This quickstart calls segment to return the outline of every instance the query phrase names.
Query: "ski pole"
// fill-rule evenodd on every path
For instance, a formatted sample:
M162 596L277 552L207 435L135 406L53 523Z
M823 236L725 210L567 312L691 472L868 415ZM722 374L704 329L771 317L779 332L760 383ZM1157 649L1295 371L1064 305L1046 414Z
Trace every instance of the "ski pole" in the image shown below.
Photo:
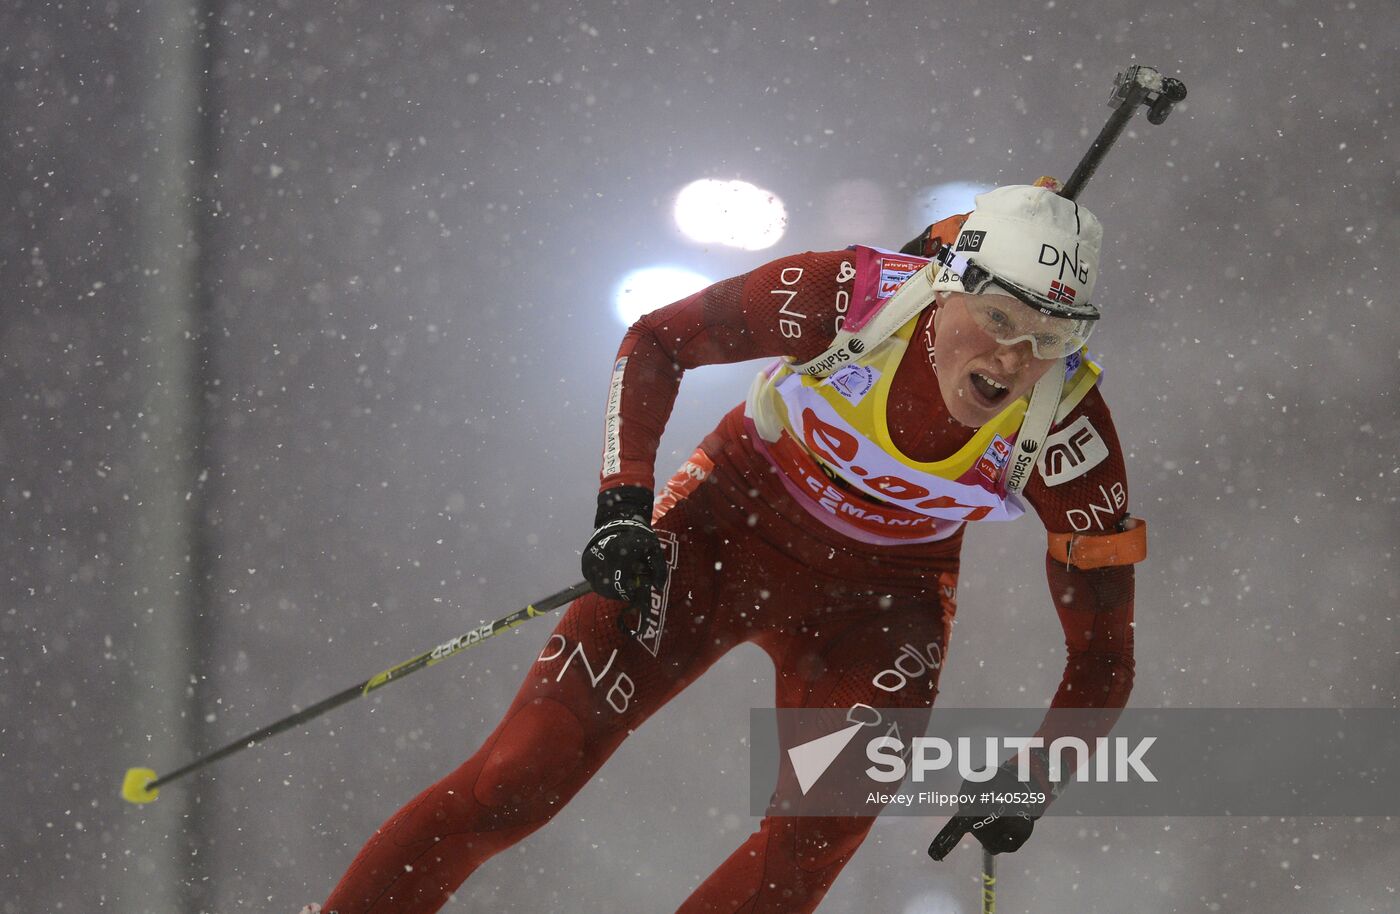
M158 778L154 769L141 767L131 768L126 772L121 790L122 798L134 804L148 803L156 799L160 787L285 731L311 720L337 707L457 654L493 636L512 629L528 620L548 613L591 591L587 582L579 582L497 620L470 630L300 711L253 732Z
M989 851L984 849L981 879L982 886L981 905L981 914L995 914L996 908L996 863L994 855Z

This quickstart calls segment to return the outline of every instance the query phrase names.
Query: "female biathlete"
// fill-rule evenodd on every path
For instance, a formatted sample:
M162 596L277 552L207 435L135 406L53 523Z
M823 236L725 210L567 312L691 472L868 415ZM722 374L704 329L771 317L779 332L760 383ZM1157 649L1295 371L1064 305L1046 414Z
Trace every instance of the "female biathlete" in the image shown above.
M1145 525L1129 517L1123 453L1084 343L1099 314L1091 303L1103 230L1093 214L1039 184L999 188L978 197L974 211L930 226L918 256L863 247L786 256L640 318L625 335L610 378L596 530L584 549L583 571L596 592L573 602L540 652L502 721L475 754L392 816L361 850L323 908L337 914L436 912L482 863L545 824L595 774L625 737L737 644L755 642L774 660L778 708L931 708L955 610L959 555L965 523L1015 520L1030 503L1049 532L1045 571L1069 652L1053 708L1122 708L1133 682L1133 563L1145 556ZM685 914L812 912L866 835L874 817L789 816L770 811L759 827L679 908ZM655 499L652 464L685 370L764 357L775 360L756 380L746 402L729 412ZM1027 838L1041 807L978 817L972 835L993 852L1015 850ZM963 815L944 829L931 853L941 857L975 821Z

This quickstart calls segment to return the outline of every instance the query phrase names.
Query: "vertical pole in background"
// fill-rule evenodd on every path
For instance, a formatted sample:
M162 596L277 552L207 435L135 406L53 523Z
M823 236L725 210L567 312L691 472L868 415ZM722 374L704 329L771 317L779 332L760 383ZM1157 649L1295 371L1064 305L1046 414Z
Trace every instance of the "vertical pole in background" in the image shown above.
M202 748L203 719L196 702L207 635L208 555L202 472L208 469L204 391L208 371L201 340L207 297L202 272L208 257L204 193L211 173L207 121L216 115L206 105L212 57L205 30L216 27L207 15L212 0L152 0L135 19L140 54L132 61L144 150L137 166L131 202L137 239L136 327L125 328L141 404L131 450L123 456L130 468L132 513L124 544L123 620L128 626L133 699L122 727L128 744L143 756L150 742L180 745L193 752ZM207 884L201 877L208 860L204 812L193 793L164 809L144 809L145 820L134 824L146 840L130 842L139 852L125 865L122 909L134 912L208 911Z
M981 879L981 914L996 914L996 891L997 885L995 857L988 851L984 850Z

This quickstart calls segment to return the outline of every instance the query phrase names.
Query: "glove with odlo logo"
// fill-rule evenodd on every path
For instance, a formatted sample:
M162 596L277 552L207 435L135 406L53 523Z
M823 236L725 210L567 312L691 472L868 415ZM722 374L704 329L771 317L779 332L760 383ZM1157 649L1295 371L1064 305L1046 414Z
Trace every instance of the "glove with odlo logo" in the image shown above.
M1045 791L1029 786L1018 779L1008 763L999 767L991 780L984 782L964 781L959 793L974 797L974 802L962 806L932 841L928 849L929 857L939 862L959 844L962 838L969 833L991 854L1010 853L1019 849L1031 835L1036 820L1043 814L1049 798ZM984 802L983 794L991 794Z
M582 570L585 578L596 593L606 598L624 602L628 607L618 615L618 627L628 634L635 634L642 616L650 604L652 590L664 587L669 572L659 540L650 523L654 496L650 490L637 486L617 486L599 493L594 532L583 551Z

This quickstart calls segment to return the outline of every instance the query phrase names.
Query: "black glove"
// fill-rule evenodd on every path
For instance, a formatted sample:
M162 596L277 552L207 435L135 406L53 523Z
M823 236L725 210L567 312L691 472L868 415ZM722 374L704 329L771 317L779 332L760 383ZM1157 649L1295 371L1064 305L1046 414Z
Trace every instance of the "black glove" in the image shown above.
M583 552L582 569L585 578L596 593L606 598L626 602L634 612L619 614L619 626L625 633L634 634L643 612L649 607L652 590L664 587L669 573L659 540L649 524L654 497L652 491L636 486L618 486L599 493L595 529Z
M930 844L928 854L936 861L940 861L959 844L963 836L969 832L993 855L1017 851L1031 835L1034 823L1043 813L1050 796L1043 790L1029 786L1018 779L1009 766L1001 766L989 782L964 781L959 793L974 796L974 803L959 807L959 814L951 818ZM983 793L992 795L988 801L981 800Z

